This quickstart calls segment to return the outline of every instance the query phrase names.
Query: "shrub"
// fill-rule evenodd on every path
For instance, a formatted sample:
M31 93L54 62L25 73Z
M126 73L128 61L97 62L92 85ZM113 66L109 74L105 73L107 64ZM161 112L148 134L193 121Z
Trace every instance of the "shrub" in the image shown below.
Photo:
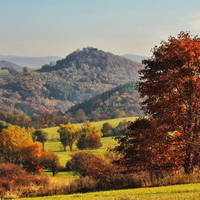
M3 198L8 198L11 192L14 194L15 193L17 197L26 196L31 196L31 192L29 189L29 192L26 191L29 186L41 186L48 185L49 181L50 180L46 177L38 177L29 175L22 167L14 164L8 163L4 163L0 164L0 196Z
M86 148L89 149L96 149L102 146L101 140L99 136L95 134L93 134L93 133L89 135L86 139Z
M97 179L104 174L112 167L111 164L105 163L105 161L101 158L93 154L83 152L79 152L72 155L72 159L67 163L66 168L67 166L69 171L70 170L77 172L82 176L85 177L87 176Z
M88 136L87 136L84 134L80 137L76 145L77 145L77 148L81 150L86 149L97 149L102 146L101 139L99 136L93 133L91 134Z
M113 128L110 123L106 122L105 122L102 127L101 132L102 132L104 137L112 136L113 132L112 134L112 128Z
M42 153L40 157L40 165L44 166L45 168L50 170L52 172L53 176L57 173L60 167L59 159L58 156L54 153L49 151L46 151L42 152Z

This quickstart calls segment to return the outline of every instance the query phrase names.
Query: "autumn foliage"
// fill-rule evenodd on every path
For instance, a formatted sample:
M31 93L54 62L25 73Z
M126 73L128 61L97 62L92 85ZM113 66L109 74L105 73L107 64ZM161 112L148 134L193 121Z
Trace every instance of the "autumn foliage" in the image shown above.
M197 36L193 37L188 32L181 32L177 38L170 36L167 42L162 41L160 46L155 46L153 50L153 56L143 61L145 68L139 71L141 76L137 88L141 96L146 98L142 104L142 108L146 115L151 117L148 119L138 120L129 126L125 135L119 141L119 147L115 150L125 155L121 161L127 161L137 166L144 168L149 167L156 170L160 168L169 168L174 171L176 167L182 168L186 174L193 173L195 168L198 168L200 161L199 153L200 149L200 91L200 80L199 76L200 72L200 38Z

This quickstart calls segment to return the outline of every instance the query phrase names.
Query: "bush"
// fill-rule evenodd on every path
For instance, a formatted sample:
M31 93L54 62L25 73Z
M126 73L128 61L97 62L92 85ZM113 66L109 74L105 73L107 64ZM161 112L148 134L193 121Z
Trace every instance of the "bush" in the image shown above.
M101 139L99 136L93 133L91 134L88 136L87 136L84 134L80 137L77 143L77 148L81 150L88 149L97 149L102 146Z
M74 171L78 173L82 176L84 177L88 176L93 178L96 179L104 173L108 169L106 168L111 168L111 165L109 164L106 165L105 161L101 158L93 154L83 152L79 152L72 155L72 159L66 164L66 166L68 169L69 170Z
M9 198L9 195L11 195L11 191L17 197L27 196L31 196L31 192L29 186L41 186L48 185L49 181L50 180L46 177L38 177L29 175L22 167L14 164L8 163L3 163L1 164L0 165L0 194L1 198ZM27 192L27 188L29 188L29 192Z
M45 168L51 171L53 175L54 176L58 171L60 167L59 159L57 155L54 153L49 151L46 151L42 152L42 153L40 157L40 164Z

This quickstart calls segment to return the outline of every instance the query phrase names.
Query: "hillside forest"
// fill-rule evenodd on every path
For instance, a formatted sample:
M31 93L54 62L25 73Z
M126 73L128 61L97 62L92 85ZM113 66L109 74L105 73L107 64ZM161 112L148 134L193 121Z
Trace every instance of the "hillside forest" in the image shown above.
M60 60L55 63L46 64L37 70L31 70L26 66L21 72L12 68L8 68L9 74L6 78L2 77L0 84L0 106L19 111L29 116L37 116L46 113L55 113L59 112L64 114L73 106L88 100L92 97L101 94L99 97L100 108L102 103L109 104L109 111L105 112L105 104L102 109L101 108L95 110L100 119L107 118L112 118L118 116L123 116L138 115L140 112L139 104L140 100L136 90L134 95L128 88L128 92L124 93L116 90L115 91L120 93L121 97L116 100L117 93L112 95L113 104L107 99L101 99L103 95L105 95L112 89L118 86L127 87L123 85L130 81L138 81L138 70L142 68L142 64L130 60L123 57L114 55L110 53L90 47L81 49L70 54L64 59ZM124 113L113 115L110 113L114 110L120 110ZM91 112L86 111L86 115L91 118ZM119 104L123 105L127 104L125 111ZM98 104L98 100L94 103ZM73 114L75 110L73 107ZM118 106L115 102L118 102Z

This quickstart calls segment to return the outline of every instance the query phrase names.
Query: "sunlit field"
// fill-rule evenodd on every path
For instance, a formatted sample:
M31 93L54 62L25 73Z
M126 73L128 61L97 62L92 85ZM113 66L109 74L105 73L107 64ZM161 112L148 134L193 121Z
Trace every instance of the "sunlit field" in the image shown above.
M200 183L196 183L198 184L194 184L176 185L159 187L145 188L133 189L121 190L111 191L97 192L81 194L61 195L55 196L31 198L33 200L58 200L56 199L63 200L199 200L200 198ZM19 199L22 200L26 200L30 198L22 198L24 199Z
M111 127L116 127L119 123L119 122L124 120L129 121L136 121L134 120L138 118L136 117L125 117L127 118L122 118L112 119L101 121L96 122L92 122L90 123L97 127L95 128L100 130L101 129L103 124L106 122L110 123L113 126ZM48 133L48 139L51 140L55 140L59 139L59 134L57 133L58 127L51 127L49 128L44 128L43 130ZM81 127L83 123L79 123L81 124L76 124L76 126Z
M47 141L45 144L45 149L48 150L52 151L59 156L60 163L63 167L66 163L66 161L67 161L71 158L70 155L76 153L80 151L80 149L79 151L74 143L73 148L74 150L70 152L68 146L66 152L62 151L62 147L60 141ZM81 152L86 152L93 153L97 155L103 156L107 150L107 149L111 147L111 148L117 145L117 141L112 137L104 137L102 138L101 139L102 145L103 146L98 149L92 150L81 150Z

